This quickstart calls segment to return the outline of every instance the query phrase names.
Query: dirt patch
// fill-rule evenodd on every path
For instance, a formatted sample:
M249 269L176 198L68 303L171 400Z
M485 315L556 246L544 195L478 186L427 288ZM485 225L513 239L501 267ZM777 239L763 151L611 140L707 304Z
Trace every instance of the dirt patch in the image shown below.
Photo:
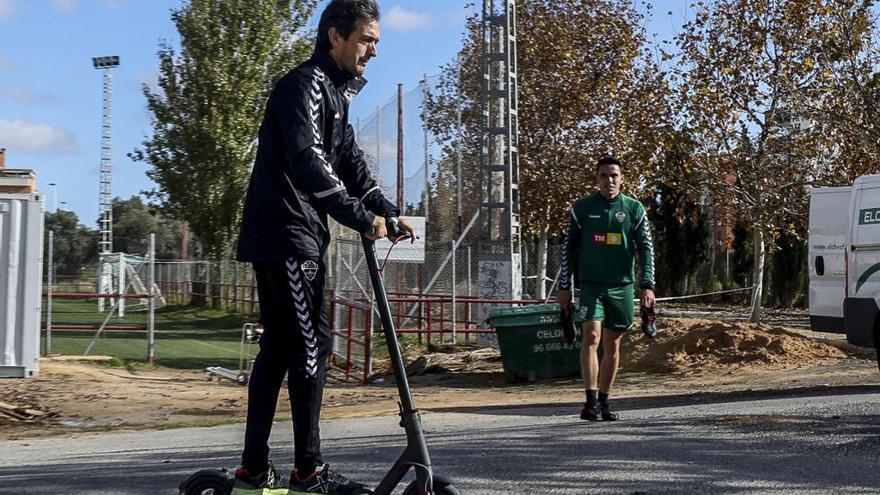
M614 397L674 396L704 392L730 392L844 385L880 385L880 374L870 352L848 347L839 335L805 335L803 331L776 326L723 323L705 320L663 318L658 338L651 342L636 331L624 338L621 367L614 391ZM64 356L42 359L38 378L0 380L0 402L20 413L33 410L44 414L22 419L0 413L0 440L4 439L113 430L208 425L245 420L247 390L229 381L208 381L204 372L163 369L115 368L100 362L81 362ZM489 406L567 404L576 412L584 398L581 379L572 377L522 384L506 384L498 350L480 349L466 352L408 355L408 368L416 404L423 410L480 409ZM343 383L338 378L327 380L322 417L326 419L397 414L397 390L390 376L380 376L372 384ZM290 409L284 392L278 403L278 418L290 417Z
M625 369L666 373L689 374L731 373L736 371L781 370L802 366L806 363L814 365L830 365L845 359L849 356L838 347L806 336L793 329L761 324L720 322L707 320L671 318L664 320L660 325L658 338L653 342L643 339L631 339L623 351Z
M500 350L494 348L486 348L452 353L434 353L411 357L406 367L407 376L413 376L430 373L503 373ZM390 373L390 366L386 365L385 371Z

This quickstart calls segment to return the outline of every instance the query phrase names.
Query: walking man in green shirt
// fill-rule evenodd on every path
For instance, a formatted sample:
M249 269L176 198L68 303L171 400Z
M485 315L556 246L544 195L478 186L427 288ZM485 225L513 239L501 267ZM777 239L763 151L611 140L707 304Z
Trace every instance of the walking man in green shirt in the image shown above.
M619 365L620 344L623 335L633 328L635 265L638 257L639 271L640 304L645 308L654 307L654 291L653 244L645 208L639 201L619 192L623 181L623 168L621 162L613 156L604 156L598 160L596 167L598 191L575 202L572 208L561 256L561 277L557 299L564 311L572 312L572 277L580 290L580 308L575 317L575 321L582 321L582 344L580 360L586 395L586 402L580 415L581 419L613 421L619 418L610 406L608 400ZM600 365L597 351L601 340L604 351Z

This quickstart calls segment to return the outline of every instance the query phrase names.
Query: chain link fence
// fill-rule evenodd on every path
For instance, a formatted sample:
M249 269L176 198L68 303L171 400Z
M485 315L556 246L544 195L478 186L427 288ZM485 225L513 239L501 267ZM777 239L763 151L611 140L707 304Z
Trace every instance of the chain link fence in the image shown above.
M257 314L259 302L254 274L250 263L231 261L180 261L158 260L156 264L157 285L168 303L174 305L207 305L244 314ZM426 248L424 263L389 261L384 265L384 278L387 292L393 296L437 296L476 297L477 271L476 246L460 244L455 251L451 240L446 248L435 243L434 249ZM361 303L372 303L372 290L360 240L352 234L337 237L326 259L328 272L325 288L327 295ZM538 249L536 245L524 245L523 252L524 299L533 299L539 292L537 287ZM558 245L548 247L547 273L544 279L545 289L550 289L558 270ZM377 254L381 264L389 253L379 250Z
M397 330L406 333L418 333L418 342L430 345L441 344L468 345L487 323L478 320L477 295L478 263L476 258L477 246L461 244L454 249L452 240L447 247L435 242L433 248L425 249L423 262L384 261L389 253L377 248L377 256L383 269L383 276ZM371 283L360 239L349 232L337 236L327 257L327 275L325 294L333 338L334 364L349 374L356 367L369 375L371 340L380 329ZM203 305L247 315L257 321L260 301L251 264L232 261L160 261L156 264L157 284L168 304ZM538 291L537 246L527 245L523 247L523 286L527 289L523 299L530 300ZM559 246L549 246L548 251L548 272L556 276ZM545 277L543 283L548 291L554 281L553 277Z

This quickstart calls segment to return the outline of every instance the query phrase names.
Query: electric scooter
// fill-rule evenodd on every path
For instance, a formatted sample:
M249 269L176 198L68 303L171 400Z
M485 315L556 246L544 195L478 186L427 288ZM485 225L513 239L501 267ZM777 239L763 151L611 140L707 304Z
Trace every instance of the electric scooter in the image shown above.
M405 371L403 360L373 242L362 235L362 243L388 349L395 381L399 392L400 426L406 431L407 445L403 452L373 491L373 495L391 495L411 467L415 470L416 479L409 484L402 495L459 495L458 490L453 487L450 481L442 477L433 475L430 459L422 427L420 413L415 407ZM192 475L179 486L179 495L228 495L232 493L233 475L227 469L209 469L199 471ZM404 234L399 230L396 217L388 217L386 223L390 236L400 241L410 238L408 234Z

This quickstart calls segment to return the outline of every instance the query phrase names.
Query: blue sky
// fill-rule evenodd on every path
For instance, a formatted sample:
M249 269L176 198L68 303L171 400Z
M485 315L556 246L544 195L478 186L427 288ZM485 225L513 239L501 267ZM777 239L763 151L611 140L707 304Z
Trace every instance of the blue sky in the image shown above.
M141 89L142 83L154 84L158 73L157 51L160 40L167 40L176 46L178 37L170 18L170 9L180 7L182 0L0 0L0 147L7 150L6 168L28 168L37 171L38 188L45 196L48 211L53 208L57 199L60 208L74 211L84 225L94 228L98 217L102 71L92 68L92 56L120 55L120 67L113 70L112 129L113 137L112 160L113 166L112 195L127 198L154 186L145 174L148 165L130 161L126 155L139 145L150 132L149 115ZM352 106L352 118L364 117L395 94L397 83L403 83L408 90L416 87L423 74L437 74L440 66L453 59L460 44L465 15L465 0L378 0L383 12L382 35L378 58L371 63L366 75L370 82ZM656 3L648 30L666 39L687 13L686 0L666 0Z

